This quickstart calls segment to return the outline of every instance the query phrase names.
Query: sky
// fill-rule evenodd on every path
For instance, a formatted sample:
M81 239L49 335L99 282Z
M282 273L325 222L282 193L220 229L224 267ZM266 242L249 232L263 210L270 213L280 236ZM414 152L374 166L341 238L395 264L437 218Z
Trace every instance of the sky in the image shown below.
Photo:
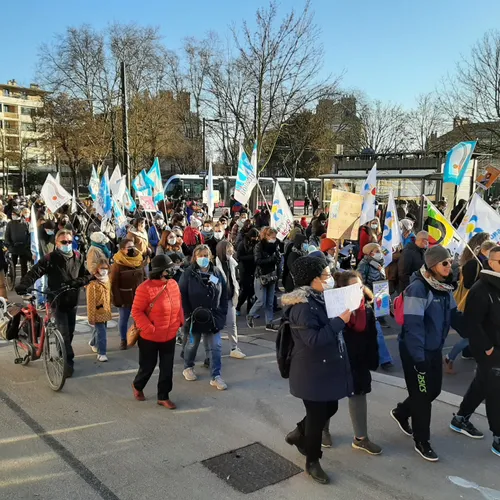
M447 74L452 74L457 62L464 56L468 56L472 45L489 30L499 28L500 0L478 0L474 3L462 0L310 0L316 23L320 28L325 54L323 74L343 75L341 83L344 88L363 90L370 98L394 102L410 108L418 94L433 91ZM21 5L7 0L2 6L2 28L3 48L0 58L0 82L4 83L13 78L23 85L34 81L38 50L42 43L51 41L55 34L64 32L67 26L78 26L86 22L99 30L114 22L159 26L165 45L170 48L178 48L186 36L201 37L211 30L226 37L232 24L240 25L244 19L253 26L256 8L268 5L268 0L142 0L91 0L79 1L57 0L25 0ZM285 12L293 8L302 9L304 0L280 0L280 12Z

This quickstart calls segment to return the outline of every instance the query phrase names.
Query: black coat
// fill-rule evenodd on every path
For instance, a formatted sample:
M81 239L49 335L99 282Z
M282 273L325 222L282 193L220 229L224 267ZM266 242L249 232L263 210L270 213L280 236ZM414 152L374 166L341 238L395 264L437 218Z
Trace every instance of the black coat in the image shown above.
M246 283L253 283L255 273L256 265L254 255L254 249L255 245L251 245L247 240L245 240L239 244L237 248L237 258L239 271L240 281L241 284Z
M473 258L467 262L463 265L461 270L462 274L463 282L464 287L468 290L471 289L475 282L479 279L481 269L490 270L487 259L482 262L483 267L482 269L478 262L475 258Z
M350 328L347 324L343 331L344 339L347 347L354 387L354 394L359 395L371 392L371 381L372 383L371 371L375 371L379 365L379 355L377 338L376 321L373 309L370 305L366 305L367 325L366 330L362 332L357 332Z
M468 294L463 317L463 332L465 337L469 338L471 350L477 362L489 366L500 368L500 273L496 273L492 271L481 271L479 280L473 285ZM490 356L485 355L485 351L489 351L494 346L494 353Z
M282 296L282 303L287 309L284 314L289 318L294 344L291 360L289 383L291 395L301 399L311 401L336 401L353 395L353 385L348 356L342 333L345 324L340 318L328 319L322 294L314 291L308 287L302 287Z
M307 253L303 252L294 245L291 249L286 258L282 280L284 288L286 292L291 292L295 287L293 278L291 270L294 263L299 257L307 255Z
M30 245L30 238L29 227L27 223L21 220L12 220L7 225L5 235L5 242L10 252L16 255L31 256Z
M403 250L400 258L398 262L398 291L401 292L410 284L410 277L424 265L424 257L425 249L419 248L414 242L410 242Z
M188 319L196 308L202 307L210 310L214 318L216 331L220 331L225 327L228 304L228 296L227 285L221 272L211 262L207 275L203 276L198 265L194 263L185 270L179 281L179 286L182 298L182 302L185 318ZM211 274L217 278L216 284L207 279Z
M254 259L256 266L256 272L255 276L257 277L271 273L276 271L281 257L278 248L278 244L276 243L272 245L261 239L255 246L254 251Z

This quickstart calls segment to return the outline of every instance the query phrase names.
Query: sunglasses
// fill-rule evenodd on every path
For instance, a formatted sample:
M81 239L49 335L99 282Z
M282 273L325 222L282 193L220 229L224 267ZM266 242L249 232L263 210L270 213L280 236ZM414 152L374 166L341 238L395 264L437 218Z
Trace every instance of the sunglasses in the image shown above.
M60 240L59 243L63 245L72 244L72 240Z
M448 260L441 262L441 264L443 267L447 267L452 265L452 262Z

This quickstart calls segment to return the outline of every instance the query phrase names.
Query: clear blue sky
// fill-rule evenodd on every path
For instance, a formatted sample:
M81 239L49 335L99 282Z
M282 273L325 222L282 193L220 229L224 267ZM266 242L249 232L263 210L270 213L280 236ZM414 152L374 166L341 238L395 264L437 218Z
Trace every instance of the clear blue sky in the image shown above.
M345 72L343 83L344 87L361 89L374 98L397 102L411 107L416 94L433 90L442 77L453 70L456 63L487 30L499 28L500 0L481 0L475 3L463 0L311 0L316 21L322 30L322 40L326 51L324 74ZM21 4L8 0L2 4L2 33L3 47L0 59L0 83L13 78L24 84L33 81L39 44L50 40L55 33L63 32L66 27L88 23L99 29L114 21L158 25L168 47L177 48L185 36L201 37L210 30L223 34L228 33L228 25L246 19L253 24L255 8L268 4L263 0L143 0L91 0L79 1L57 0L26 0ZM302 8L303 0L281 0L280 9L285 11L292 7Z

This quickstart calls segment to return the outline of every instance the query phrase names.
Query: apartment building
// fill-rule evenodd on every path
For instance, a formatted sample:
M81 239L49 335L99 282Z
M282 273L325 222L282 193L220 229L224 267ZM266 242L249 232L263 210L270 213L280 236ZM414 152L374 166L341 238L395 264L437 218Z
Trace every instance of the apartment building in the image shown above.
M28 87L22 87L13 79L4 84L0 84L0 176L1 180L0 187L3 193L11 190L18 191L22 184L20 176L21 166L25 172L28 168L40 167L52 163L51 155L46 152L40 143L40 134L36 129L36 121L32 118L43 105L43 97L46 92L40 89L38 85L32 84Z

